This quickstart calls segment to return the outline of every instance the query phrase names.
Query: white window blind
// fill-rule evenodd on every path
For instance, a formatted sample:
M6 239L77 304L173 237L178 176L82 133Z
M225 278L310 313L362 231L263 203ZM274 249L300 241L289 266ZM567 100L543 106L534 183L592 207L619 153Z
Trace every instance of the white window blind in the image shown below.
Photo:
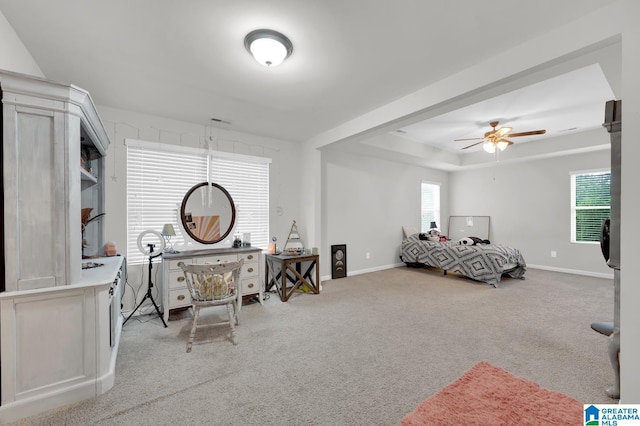
M205 150L127 139L127 262L139 263L145 260L136 243L139 233L150 229L161 232L164 224L172 223L177 235L171 238L171 243L180 244L184 242L179 215L180 207L184 196L190 188L199 183L208 181L207 176L208 169L211 181L225 188L233 199L236 209L235 229L226 238L232 240L235 233L251 233L251 246L267 249L269 239L269 165L271 159L219 152L210 153Z
M605 219L610 218L611 203L610 184L611 176L610 171L596 171L594 172L575 172L571 174L571 195L572 199L571 204L571 223L572 227L571 232L571 242L599 242L602 223Z
M430 228L430 222L435 221L439 228L441 227L440 222L440 185L426 182L422 182L421 189L421 232L428 232Z

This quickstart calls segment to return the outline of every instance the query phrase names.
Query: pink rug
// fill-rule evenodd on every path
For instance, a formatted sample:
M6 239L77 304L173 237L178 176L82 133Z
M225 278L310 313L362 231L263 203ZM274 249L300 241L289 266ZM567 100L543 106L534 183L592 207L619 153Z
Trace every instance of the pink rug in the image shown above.
M563 394L545 389L534 383L517 377L486 362L480 362L455 382L447 386L421 403L414 411L406 415L401 421L401 426L420 425L538 425L544 424L565 425L576 425L583 424L583 403Z

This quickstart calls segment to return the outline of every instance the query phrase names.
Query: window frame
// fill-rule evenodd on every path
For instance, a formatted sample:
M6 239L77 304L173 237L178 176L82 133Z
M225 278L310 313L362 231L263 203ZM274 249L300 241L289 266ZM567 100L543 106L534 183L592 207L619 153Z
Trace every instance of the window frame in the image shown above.
M441 183L423 180L421 183L421 209L420 214L421 232L428 232L431 220L425 221L424 216L425 210L434 212L433 213L434 220L438 226L437 229L441 230ZM436 190L437 195L435 195L435 199L433 201L433 209L429 206L425 209L425 185L432 187Z
M197 249L227 247L235 233L251 232L251 245L266 249L269 241L269 180L271 159L227 152L133 139L124 139L127 150L126 214L127 222L127 261L132 264L145 262L145 256L138 250L137 239L141 232L151 229L161 232L164 223L172 223L177 235L170 239L171 244L180 246L188 242L188 249ZM217 183L226 189L234 200L236 207L236 220L232 230L223 241L213 244L201 244L189 238L183 230L180 218L180 206L185 194L195 185L207 181ZM144 212L147 205L152 206L151 214ZM143 164L148 161L148 168Z
M598 233L598 240L596 241L578 240L577 235L577 225L578 227L577 212L580 210L592 210L608 208L610 213L611 205L610 199L608 207L604 205L600 206L576 206L577 199L576 188L576 176L586 175L611 174L611 170L607 168L602 168L600 169L595 169L575 171L570 172L570 232L570 242L577 244L600 244L599 237L599 230Z

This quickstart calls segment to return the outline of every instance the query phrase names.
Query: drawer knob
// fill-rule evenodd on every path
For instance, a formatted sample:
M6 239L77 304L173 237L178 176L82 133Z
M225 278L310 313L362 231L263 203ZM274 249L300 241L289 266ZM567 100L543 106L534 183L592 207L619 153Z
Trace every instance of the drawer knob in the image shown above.
M252 260L253 259L253 255L248 255L247 259L248 257L248 260Z
M254 286L253 282L252 284L251 282L248 286L248 288L253 288Z
M249 268L248 269L249 274L250 273L253 272L253 268L251 267Z
M179 282L183 282L185 279L185 277L183 276L179 276L178 278L177 276L177 281Z
M183 295L178 295L177 298L178 301L181 301L185 299L185 296Z

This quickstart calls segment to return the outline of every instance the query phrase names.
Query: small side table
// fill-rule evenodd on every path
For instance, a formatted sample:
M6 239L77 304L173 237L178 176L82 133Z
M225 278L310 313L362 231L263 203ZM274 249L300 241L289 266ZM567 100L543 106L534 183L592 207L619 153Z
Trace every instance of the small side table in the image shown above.
M305 255L265 254L265 291L269 291L275 285L278 293L282 301L285 302L290 298L294 291L304 284L310 288L314 294L320 294L319 261L319 255ZM303 262L311 262L304 272L302 272ZM312 273L315 268L315 281ZM286 284L293 283L291 287Z

